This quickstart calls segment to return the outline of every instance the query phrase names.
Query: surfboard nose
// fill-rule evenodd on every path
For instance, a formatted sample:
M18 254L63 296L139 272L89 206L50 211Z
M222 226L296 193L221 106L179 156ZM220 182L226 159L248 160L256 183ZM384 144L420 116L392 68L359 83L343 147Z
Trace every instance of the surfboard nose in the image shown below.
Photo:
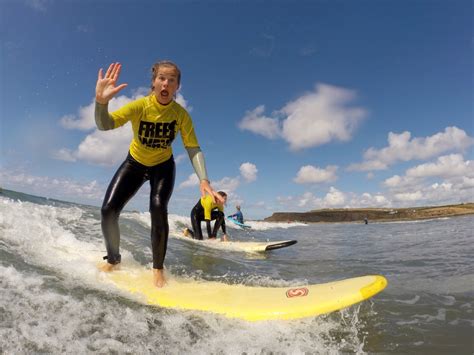
M374 279L374 281L370 284L362 288L360 291L364 299L367 299L380 292L384 289L385 289L388 284L388 283L387 279L383 276L379 275L373 275Z

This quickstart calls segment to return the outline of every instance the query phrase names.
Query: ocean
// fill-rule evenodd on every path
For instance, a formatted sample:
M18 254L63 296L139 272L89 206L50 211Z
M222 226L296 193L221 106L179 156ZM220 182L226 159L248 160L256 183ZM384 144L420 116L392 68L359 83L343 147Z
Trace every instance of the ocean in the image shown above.
M250 241L297 240L298 244L262 255L215 249L170 236L165 264L169 274L214 281L273 287L320 283L370 274L380 274L388 279L388 288L371 299L344 310L321 316L289 321L247 322L204 312L167 309L145 305L106 284L97 268L105 251L100 225L100 209L3 190L0 194L0 354L63 354L338 354L342 353L375 354L473 354L474 324L474 216L408 222L316 224L249 222L253 229L248 232L228 224L229 234L233 240ZM122 263L135 262L151 268L150 222L148 213L123 212L120 223ZM184 223L189 223L189 216L169 215L171 233L179 233Z

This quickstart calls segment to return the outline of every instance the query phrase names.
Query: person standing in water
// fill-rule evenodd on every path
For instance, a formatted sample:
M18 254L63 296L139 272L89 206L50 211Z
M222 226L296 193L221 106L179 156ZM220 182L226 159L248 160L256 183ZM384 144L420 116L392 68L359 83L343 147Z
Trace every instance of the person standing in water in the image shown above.
M185 227L184 234L186 236L190 236L194 239L203 240L201 225L202 220L206 222L207 233L209 239L216 239L220 227L223 233L222 241L228 241L226 230L224 211L224 205L227 200L227 194L222 191L218 191L218 194L223 198L223 202L217 201L213 201L210 196L201 197L200 199L191 211L191 222L193 230L192 231ZM215 220L214 227L211 232L211 220Z
M175 95L180 86L181 72L177 65L169 61L161 61L152 65L151 90L149 95L129 103L112 113L108 113L108 103L115 95L127 86L127 84L117 84L122 67L120 63L111 63L104 76L103 69L99 69L96 90L95 121L99 130L110 130L122 126L130 120L133 133L128 155L113 177L106 192L101 210L101 224L107 250L106 263L100 266L101 271L114 271L122 260L119 252L120 234L118 221L120 213L126 204L146 181L150 182L151 189L149 207L151 218L151 239L153 259L153 284L158 287L163 287L166 282L163 270L169 232L168 215L168 203L173 190L175 179L175 165L171 144L179 132L192 164L200 182L201 196L208 194L210 199L223 202L223 198L214 191L210 185L206 169L204 157L197 140L191 118L187 111L175 101Z
M228 216L228 218L231 218L237 221L242 224L244 224L244 219L243 214L242 214L240 205L236 205L237 212L233 214Z

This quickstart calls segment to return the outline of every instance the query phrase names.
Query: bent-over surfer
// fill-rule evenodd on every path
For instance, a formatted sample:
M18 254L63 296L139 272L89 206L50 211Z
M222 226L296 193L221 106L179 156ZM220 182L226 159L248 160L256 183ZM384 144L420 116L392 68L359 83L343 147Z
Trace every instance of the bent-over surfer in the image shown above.
M201 221L206 221L207 234L209 239L216 239L219 228L221 228L223 233L222 241L228 241L226 230L224 211L224 205L227 200L227 194L221 190L217 192L222 198L224 202L216 201L214 202L211 197L207 195L201 198L194 207L191 212L191 222L193 230L192 231L187 228L183 231L186 236L190 235L194 239L203 240L201 225ZM215 220L214 226L211 233L211 220Z

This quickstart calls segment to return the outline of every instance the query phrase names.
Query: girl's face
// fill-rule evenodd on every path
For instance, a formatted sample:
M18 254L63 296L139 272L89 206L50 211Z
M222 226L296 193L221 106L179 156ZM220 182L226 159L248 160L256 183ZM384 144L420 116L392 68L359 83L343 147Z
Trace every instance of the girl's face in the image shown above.
M178 74L175 68L168 66L160 66L156 77L153 83L154 88L153 91L159 103L165 105L169 104L174 98L174 96L179 87L178 78Z

